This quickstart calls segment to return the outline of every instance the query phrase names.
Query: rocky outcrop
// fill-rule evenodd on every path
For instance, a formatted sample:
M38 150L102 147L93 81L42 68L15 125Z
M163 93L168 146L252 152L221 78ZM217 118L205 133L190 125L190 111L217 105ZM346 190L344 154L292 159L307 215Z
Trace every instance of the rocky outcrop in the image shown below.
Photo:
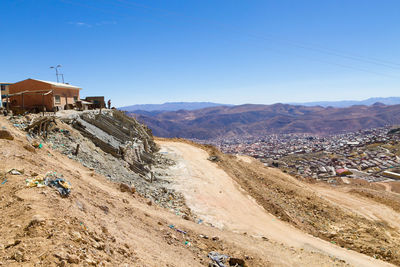
M121 158L127 162L132 170L145 176L148 172L149 168L144 167L153 163L153 157L152 153L156 151L156 148L151 131L145 126L139 123L134 119L126 116L123 112L115 110L100 113L88 112L80 114L71 121L72 126L80 132L84 136L88 138L97 146L105 152L110 154L117 158Z

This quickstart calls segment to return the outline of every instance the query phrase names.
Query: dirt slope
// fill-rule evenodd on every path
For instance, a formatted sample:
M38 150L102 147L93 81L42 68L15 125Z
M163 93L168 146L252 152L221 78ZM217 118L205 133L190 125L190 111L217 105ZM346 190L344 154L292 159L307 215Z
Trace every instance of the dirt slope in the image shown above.
M207 266L209 262L207 255L212 250L246 260L247 266L345 266L348 265L334 257L283 245L277 242L222 230L183 219L165 209L158 207L139 195L120 191L118 184L109 181L104 177L44 145L41 149L34 149L29 146L25 133L13 127L9 121L0 116L0 128L8 128L15 140L0 140L0 170L2 174L0 180L0 265L5 266L173 266ZM73 190L68 198L62 198L52 187L27 188L25 180L37 174L41 176L50 171L63 175L71 184ZM13 168L23 171L23 175L13 175L4 173ZM184 230L186 234L179 233L176 229Z
M385 221L392 227L400 230L400 214L392 209L392 208L366 198L364 198L354 195L347 193L352 189L340 188L336 189L333 194L332 189L326 186L318 185L320 186L313 186L316 192L323 198L330 201L333 205L337 205L342 208L346 209L359 215L363 216L368 219L374 221Z
M266 168L259 162L254 160L250 163L239 160L234 156L223 154L211 147L203 147L206 151L220 157L219 166L224 170L268 211L295 226L303 231L346 248L360 252L367 255L400 265L400 254L398 248L400 244L400 233L398 227L392 227L387 220L372 220L366 216L360 214L360 210L352 210L347 207L336 204L318 193L319 188L313 188L312 184L298 180L293 177L283 173L279 169ZM367 198L373 201L374 205L380 203L375 210L380 210L393 212L395 218L398 210L399 200L395 193L375 190L373 186L360 184L356 186L329 186L332 190L328 191L328 195L334 195L344 189L358 195L359 201L363 201ZM379 218L386 218L381 214ZM390 216L389 220L394 217Z
M218 227L231 231L245 233L256 236L263 236L287 245L336 257L356 266L384 266L388 264L359 253L341 248L331 243L311 236L278 219L269 213L244 191L240 187L227 172L214 163L207 160L209 154L204 150L186 143L167 141L158 141L163 151L169 155L178 162L172 173L175 181L175 188L182 191L186 198L189 207L204 220ZM302 190L311 192L308 186L294 179L289 181ZM246 164L252 163L249 159L239 160ZM232 158L231 162L238 161ZM233 166L230 170L234 170Z

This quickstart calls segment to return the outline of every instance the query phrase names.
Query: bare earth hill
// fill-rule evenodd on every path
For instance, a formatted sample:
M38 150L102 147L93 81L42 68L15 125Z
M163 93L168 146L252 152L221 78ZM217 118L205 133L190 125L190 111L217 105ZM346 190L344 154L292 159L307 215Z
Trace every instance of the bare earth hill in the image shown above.
M58 120L58 130L49 134L48 141L41 140L41 146L34 147L26 132L6 118L0 117L1 138L0 165L1 176L0 183L0 266L217 266L208 256L211 251L227 255L235 260L225 266L391 266L400 264L399 247L399 215L395 204L397 194L362 186L356 188L309 184L282 173L276 169L266 168L252 158L224 155L212 147L198 145L180 140L157 140L161 150L153 160L171 163L153 165L151 171L155 173L155 181L150 182L133 161L134 157L127 157L126 150L123 158L113 159L103 151L111 149L89 134L96 134L93 127L80 120L79 130ZM27 186L29 180L49 173L61 175L68 181L72 192L63 198L55 189L48 186ZM159 185L165 186L161 191L168 194L167 202L171 204L182 194L191 214L184 216L171 206L162 205L163 194L157 194ZM81 144L81 150L76 157L69 152L71 141ZM213 163L206 159L212 154L221 160ZM132 182L132 187L121 186L120 175L125 183ZM112 131L112 135L123 139L125 135ZM137 160L142 159L147 154L139 154ZM89 145L96 141L100 146ZM86 132L80 129L86 124ZM92 120L85 118L86 123Z
M387 106L377 103L371 106L353 106L346 108L338 108L314 106L315 107L298 106L285 104L263 105L245 105L229 107L222 106L190 111L184 110L172 112L166 112L153 115L133 114L138 120L147 124L155 136L166 137L194 138L203 140L221 137L258 136L274 133L300 133L329 134L383 126L390 124L400 124L400 105Z

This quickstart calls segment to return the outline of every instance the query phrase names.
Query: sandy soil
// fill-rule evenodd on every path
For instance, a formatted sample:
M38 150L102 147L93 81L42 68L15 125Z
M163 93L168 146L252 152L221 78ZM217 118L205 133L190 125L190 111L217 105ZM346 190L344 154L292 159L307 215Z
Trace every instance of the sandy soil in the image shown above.
M348 193L349 189L343 188L336 188L334 193L332 189L326 186L313 186L312 188L322 197L327 200L331 201L332 204L337 205L350 211L358 214L368 219L376 221L384 221L388 222L391 227L396 228L400 231L400 214L389 207L368 199L359 197Z
M378 182L375 184L379 184L383 186L384 186L385 190L389 192L392 192L392 185L388 182Z
M222 229L254 236L264 236L270 239L283 244L315 253L335 257L355 266L390 266L390 264L379 261L362 254L344 249L322 240L306 234L268 213L250 197L222 170L214 163L207 160L209 153L199 148L185 143L162 141L158 141L162 151L178 162L172 171L175 176L175 188L184 194L188 205L200 218ZM243 161L249 162L249 158L243 157Z

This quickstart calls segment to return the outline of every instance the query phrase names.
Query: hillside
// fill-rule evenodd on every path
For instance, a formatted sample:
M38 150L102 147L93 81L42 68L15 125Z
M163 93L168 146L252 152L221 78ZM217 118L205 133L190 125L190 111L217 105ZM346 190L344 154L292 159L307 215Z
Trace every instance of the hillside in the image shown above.
M226 266L393 266L389 263L399 264L398 213L391 209L391 200L376 202L371 198L376 192L368 188L369 199L362 197L364 190L353 194L340 190L340 199L350 198L351 201L335 204L339 200L328 198L336 193L336 188L321 187L299 181L275 169L267 168L250 158L240 158L223 154L213 148L174 140L154 140L145 127L119 113L104 111L100 114L95 112L59 114L56 118L31 115L23 117L0 117L2 151L0 155L1 178L0 183L0 223L0 263L5 266L184 266L216 266L219 255L228 255ZM52 187L44 183L43 179L65 179L68 186ZM51 119L47 134L40 135L40 127L35 129L36 122ZM121 154L115 153L112 146L118 143L123 146ZM207 159L211 155L217 156L221 161L215 163ZM366 203L360 208L349 204L353 201ZM111 120L115 127L110 129L106 127ZM381 197L390 193L379 191ZM64 188L69 188L70 192L66 194ZM106 145L101 140L109 140Z
M328 254L342 262L356 266L380 265L377 263L368 263L367 259L353 252L357 251L375 258L383 259L396 264L400 263L400 255L396 249L399 244L400 214L392 209L387 200L386 206L372 200L375 195L398 196L394 203L399 203L398 194L377 190L369 185L356 187L359 189L363 188L370 193L370 200L347 193L353 186L336 187L323 184L311 184L300 181L276 169L266 168L258 161L249 157L225 155L210 146L203 146L181 140L162 139L156 142L161 145L161 151L180 164L170 171L172 187L184 194L188 206L205 221L216 227L266 239L309 251L317 251ZM210 154L216 159L213 164L207 158Z
M253 136L261 136L274 133L301 133L326 134L339 133L345 131L355 131L361 129L384 126L390 124L400 124L400 105L389 106L378 104L370 106L353 106L346 108L333 108L298 106L285 104L263 105L250 105L245 105L229 107L222 106L190 111L184 110L161 113L153 116L133 114L138 120L147 124L155 136L205 139Z
M210 102L165 102L167 103L159 104L141 104L122 107L119 108L120 110L125 111L131 112L135 111L148 112L173 111L182 110L192 110L205 108L219 106L224 106L226 105L225 104L214 103ZM230 106L231 105L227 105L226 106Z
M1 196L0 231L0 265L5 266L158 266L202 266L208 263L207 254L214 249L234 256L243 257L242 253L247 253L251 257L250 264L257 266L268 266L268 260L262 259L254 251L247 251L243 246L251 244L250 238L241 238L242 245L236 245L233 241L237 236L199 225L160 207L146 197L144 193L124 191L120 183L111 181L97 172L97 168L85 167L78 161L53 149L51 144L43 142L41 147L33 148L30 141L26 139L26 133L14 128L13 124L1 117L0 122L1 127L11 133L13 140L0 140L3 148L0 155L2 175L0 189ZM63 197L53 188L47 186L28 187L26 180L44 176L48 172L64 178L71 186L70 196ZM73 129L58 121L64 132L68 130L72 134L72 138L78 137L90 142ZM200 234L220 237L216 241L199 237ZM185 229L184 235L169 227L173 225L178 229ZM18 169L19 174L7 173L11 169ZM96 148L92 147L94 153L100 153ZM139 177L131 177L135 182Z

